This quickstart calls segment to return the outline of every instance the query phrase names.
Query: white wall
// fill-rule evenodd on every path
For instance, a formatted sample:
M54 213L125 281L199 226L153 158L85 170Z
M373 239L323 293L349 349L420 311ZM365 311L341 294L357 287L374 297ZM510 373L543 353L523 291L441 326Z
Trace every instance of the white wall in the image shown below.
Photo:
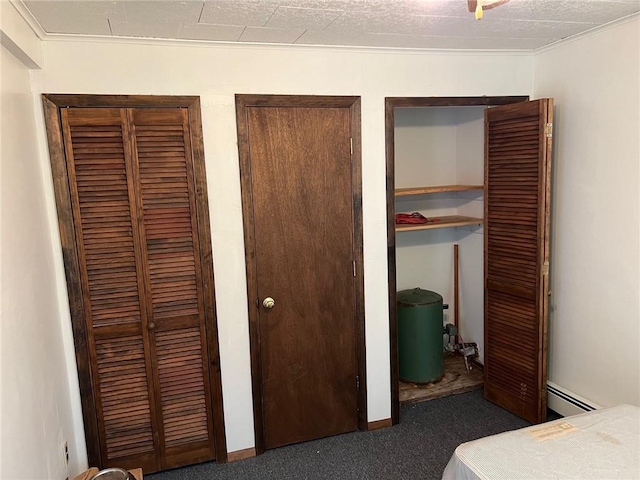
M640 181L639 175L640 155L640 21L637 16L632 20L559 45L535 56L534 93L536 98L555 97L555 107L552 228L549 380L603 406L625 403L640 405L640 294L639 269Z
M457 175L457 111L453 108L395 108L395 178L396 188L428 186L455 184ZM482 142L478 145L482 149Z
M254 445L246 288L234 99L235 93L358 95L362 97L364 264L367 356L368 420L373 421L390 417L390 389L387 285L384 96L465 96L530 94L532 87L532 58L522 54L456 54L246 46L182 46L51 41L45 44L46 67L43 72L39 88L48 93L187 94L201 96L212 232L227 444L230 452ZM49 212L54 215L54 205L49 205ZM65 279L58 274L57 282Z
M0 436L1 442L0 479L62 479L80 470L86 461L82 423L74 423L73 407L79 408L78 393L70 386L69 373L76 377L73 349L64 336L70 332L68 319L61 316L57 286L60 281L53 260L54 245L47 203L43 186L45 180L38 145L42 135L36 127L29 71L23 62L34 64L30 59L39 59L39 41L9 4L2 1L2 44L0 48L1 112L1 244L0 399ZM61 445L65 440L70 448L70 466L65 466ZM4 46L8 39L13 54Z

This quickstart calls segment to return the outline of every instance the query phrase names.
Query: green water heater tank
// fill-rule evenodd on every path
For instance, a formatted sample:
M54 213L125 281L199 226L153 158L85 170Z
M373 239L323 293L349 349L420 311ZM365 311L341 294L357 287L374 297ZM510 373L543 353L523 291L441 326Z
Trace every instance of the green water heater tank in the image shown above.
M443 297L437 293L419 288L415 288L398 292L397 297L399 373L400 379L404 381L419 383L426 383L436 381L442 378L444 374L443 355Z

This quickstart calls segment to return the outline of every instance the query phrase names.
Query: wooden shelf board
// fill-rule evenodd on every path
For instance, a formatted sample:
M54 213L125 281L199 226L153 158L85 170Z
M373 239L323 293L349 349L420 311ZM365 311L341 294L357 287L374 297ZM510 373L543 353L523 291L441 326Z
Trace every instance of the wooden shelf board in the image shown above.
M484 190L484 185L440 185L438 186L426 186L420 187L400 188L395 190L395 197L403 196L449 192L454 192L478 190Z
M419 230L444 228L477 225L483 225L483 219L474 217L462 216L455 216L439 216L434 218L440 218L440 221L431 223L421 224L402 224L400 225L396 224L396 231L399 232Z

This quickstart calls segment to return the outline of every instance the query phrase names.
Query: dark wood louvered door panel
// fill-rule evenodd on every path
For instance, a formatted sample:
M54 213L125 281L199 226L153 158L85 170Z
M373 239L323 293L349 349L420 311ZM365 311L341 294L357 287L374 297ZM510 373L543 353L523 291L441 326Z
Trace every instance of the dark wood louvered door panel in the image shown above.
M156 428L150 357L148 349L144 292L138 240L134 234L136 221L130 165L127 159L130 149L127 141L126 111L122 109L64 109L61 113L64 131L69 178L84 304L84 309L96 407L102 459L105 465L138 466L153 471L159 468L157 452L159 445L153 435Z
M551 98L488 109L485 115L485 346L485 397L531 422L538 423L546 418L546 375L548 296L551 138L553 104Z
M68 187L67 208L59 209L67 191L57 186L59 212L72 211L72 223L60 220L64 252L77 267L65 259L82 394L92 400L83 402L90 462L99 466L142 467L146 473L225 457L214 304L210 241L201 136L194 139L194 130L201 135L199 120L189 108L106 108L75 107L58 109L61 153L54 159L56 144L50 141L53 167L65 173L64 187ZM64 239L66 231L71 231L74 238ZM220 429L214 431L214 413Z
M158 398L164 468L168 468L214 458L213 432L210 391L207 387L208 363L204 324L201 320L205 314L201 280L201 271L194 197L193 170L187 113L185 109L132 109L131 114L142 217L142 232L147 284L151 339L157 371L155 382Z

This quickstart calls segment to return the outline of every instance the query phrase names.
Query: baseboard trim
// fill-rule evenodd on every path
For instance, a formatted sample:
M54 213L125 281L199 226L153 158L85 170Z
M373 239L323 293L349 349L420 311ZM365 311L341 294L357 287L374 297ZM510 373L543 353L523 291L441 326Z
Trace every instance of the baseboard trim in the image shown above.
M390 418L386 418L388 419L384 419L372 422L369 422L367 426L367 430L370 431L384 428L391 427L392 425L392 419Z
M233 462L246 459L251 458L256 456L256 451L254 447L236 451L232 452L229 452L227 462Z
M602 408L603 407L571 391L552 382L547 382L547 394L548 408L556 412L565 417L578 414L584 413Z

